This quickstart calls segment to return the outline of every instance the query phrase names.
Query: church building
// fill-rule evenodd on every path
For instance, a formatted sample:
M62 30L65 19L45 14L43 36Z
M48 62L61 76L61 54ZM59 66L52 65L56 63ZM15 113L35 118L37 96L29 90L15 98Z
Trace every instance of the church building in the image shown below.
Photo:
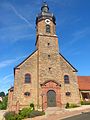
M41 11L36 18L36 50L22 62L14 68L14 87L13 87L9 89L8 102L8 109L11 111L17 111L25 107L31 106L30 105L30 103L34 103L36 109L41 109L42 107L44 111L45 110L49 107L58 107L62 108L65 107L66 103L71 103L80 104L80 95L78 85L77 75L77 71L65 58L59 51L58 38L56 34L56 20L54 15L49 10L49 6L45 3L44 2L41 8Z

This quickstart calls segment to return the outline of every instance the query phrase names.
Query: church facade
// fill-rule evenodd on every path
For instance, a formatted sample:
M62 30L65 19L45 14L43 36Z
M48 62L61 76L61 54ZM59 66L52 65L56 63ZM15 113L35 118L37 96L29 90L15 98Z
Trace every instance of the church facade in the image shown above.
M49 9L48 4L44 3L41 8L41 12L38 15L36 19L36 50L21 63L17 66L14 69L14 87L13 87L9 89L8 102L8 109L11 111L17 111L25 107L31 106L30 105L30 103L34 103L36 109L38 109L43 108L44 110L48 107L65 107L66 103L74 103L79 104L80 102L80 96L78 86L77 75L77 71L63 56L59 51L58 42L58 38L56 34L56 22L55 17L50 11L49 13Z

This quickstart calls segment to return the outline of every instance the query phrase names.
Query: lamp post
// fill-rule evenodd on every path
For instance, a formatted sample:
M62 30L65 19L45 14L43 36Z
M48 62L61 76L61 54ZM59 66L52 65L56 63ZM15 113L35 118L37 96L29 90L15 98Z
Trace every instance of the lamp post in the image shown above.
M42 112L43 110L43 96L46 94L42 93L41 92L42 102Z

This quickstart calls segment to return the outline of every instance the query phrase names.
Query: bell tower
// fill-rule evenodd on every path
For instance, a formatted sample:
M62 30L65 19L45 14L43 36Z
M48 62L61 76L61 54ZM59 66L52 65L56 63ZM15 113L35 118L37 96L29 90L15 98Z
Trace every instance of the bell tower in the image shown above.
M36 20L36 47L38 50L37 59L38 57L38 64L37 69L38 75L37 73L38 77L38 97L36 98L39 98L38 102L38 104L41 103L41 99L40 98L41 98L40 94L42 93L42 89L41 84L44 84L42 83L49 80L53 80L57 82L61 82L58 80L60 80L61 74L59 74L61 70L60 63L60 58L58 44L58 39L56 33L56 20L54 15L52 14L54 13L49 12L49 8L47 4L45 3L44 2L41 8L41 12L37 15Z
M39 14L38 15L36 19L36 23L37 35L39 34L43 34L44 35L45 34L50 35L54 35L55 33L55 27L56 23L55 22L55 18L52 12L51 14L49 11L49 8L47 4L44 2L41 8L41 13Z
M40 35L47 36L54 36L55 38L56 34L56 28L55 30L56 26L56 20L54 15L52 14L54 13L49 12L49 8L47 4L44 2L41 8L41 12L37 15L36 20L36 39L37 37L36 44L36 45L38 48L37 44L38 40L38 36Z

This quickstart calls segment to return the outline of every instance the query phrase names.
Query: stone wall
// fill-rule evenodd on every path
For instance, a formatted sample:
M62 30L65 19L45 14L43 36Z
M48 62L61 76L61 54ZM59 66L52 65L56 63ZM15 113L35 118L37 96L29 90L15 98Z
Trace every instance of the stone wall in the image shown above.
M7 109L10 111L12 111L12 107L13 97L13 91L9 90L8 97L8 102Z
M12 102L12 109L16 111L18 111L18 109L21 109L30 105L30 103L34 103L35 107L37 108L41 108L42 106L42 98L41 96L43 92L47 95L47 92L51 89L53 89L58 95L56 96L58 100L57 101L57 106L65 106L65 105L67 102L72 103L79 103L80 101L79 91L77 81L77 77L75 69L72 65L70 65L68 61L63 58L62 55L59 54L58 39L56 35L55 34L55 25L51 20L50 25L50 33L46 33L46 25L45 20L41 20L43 21L38 22L36 28L37 26L36 42L36 46L38 50L36 51L19 65L15 68L15 72L14 89L13 97ZM25 74L28 73L31 75L31 83L27 84L25 84ZM43 87L40 85L47 81L51 81L55 81L61 85L61 87L60 87L53 82L47 83L46 86ZM64 81L64 75L68 75L69 77L70 82L69 84L65 84ZM44 107L46 110L47 106L47 96L46 96L45 101ZM25 96L24 93L26 92L30 92L30 96ZM71 94L70 96L66 96L66 92L71 92Z
M20 107L20 109L24 107L30 106L30 103L34 103L36 107L37 103L37 83L38 85L37 80L37 51L35 52L26 60L15 69L15 73L14 88L13 101L13 109L15 109L14 106L18 105L17 104L17 101L19 101ZM27 74L28 72L31 76L31 83L25 83L25 74ZM30 92L30 96L25 96L24 93L26 92Z
M60 58L60 62L62 73L62 74L61 81L62 79L61 96L62 100L61 100L63 105L65 105L68 101L70 103L74 103L79 104L80 102L79 87L78 89L77 76L75 70L74 70L72 66L71 68L71 66L61 55ZM69 77L70 84L69 82L69 84L65 84L64 81L64 75L68 75ZM66 96L66 94L64 93L69 92L72 94L70 96Z

